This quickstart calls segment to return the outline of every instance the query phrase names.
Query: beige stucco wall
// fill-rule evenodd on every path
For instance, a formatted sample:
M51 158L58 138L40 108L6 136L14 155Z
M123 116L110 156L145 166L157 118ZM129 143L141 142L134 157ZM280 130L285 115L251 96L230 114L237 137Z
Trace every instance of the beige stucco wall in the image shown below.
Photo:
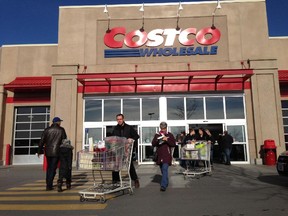
M267 48L272 55L273 53L273 58L277 59L277 65L279 70L288 70L288 35L285 37L271 37L269 40L269 48Z
M106 48L103 43L103 38L108 25L107 15L103 13L103 7L64 7L60 8L59 25L60 23L59 35L58 64L74 64L87 65L90 72L105 72L135 71L134 64L138 64L138 71L177 70L182 70L187 69L186 62L192 62L191 69L239 68L241 60L253 59L261 57L265 59L271 58L272 54L267 50L268 38L268 31L266 17L265 1L261 2L235 3L222 3L222 9L216 11L215 22L216 27L220 29L222 34L219 44L219 54L216 56L202 56L154 58L137 58L103 59L103 49ZM176 28L176 15L178 4L170 5L159 5L155 4L145 6L145 30L148 32L153 29L158 28ZM211 26L212 22L212 14L216 4L203 4L183 3L184 10L181 13L179 25L182 29L189 27L201 28ZM138 29L142 26L142 15L139 11L140 5L133 6L127 5L118 7L114 6L108 7L109 13L111 17L110 28L121 26L126 27L127 32ZM180 47L179 42L174 45Z
M21 103L16 104L6 103L6 97L13 97L14 94L3 89L3 85L12 82L16 77L51 76L52 74L52 65L55 65L57 62L57 45L22 45L16 46L3 46L1 49L0 81L1 90L0 95L1 108L0 109L1 113L0 118L0 129L1 133L0 140L0 147L2 147L0 153L0 160L5 160L5 150L6 144L11 144L13 135L12 133L13 129L14 110L14 106L27 106L27 103L19 104ZM34 106L41 105L51 105L48 103L33 103Z
M55 65L57 62L57 45L22 45L18 46L3 46L2 49L0 76L1 83L5 83L6 84L12 81L17 77L28 76L50 76L51 74L52 65Z

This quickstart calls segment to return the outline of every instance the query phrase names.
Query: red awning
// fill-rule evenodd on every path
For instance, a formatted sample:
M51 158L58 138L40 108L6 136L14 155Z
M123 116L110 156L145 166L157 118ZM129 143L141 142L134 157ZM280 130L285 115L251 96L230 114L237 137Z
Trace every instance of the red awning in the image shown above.
M279 81L282 82L288 82L288 70L279 70L278 73Z
M35 91L35 90L39 91L46 90L46 91L51 89L51 77L45 77L47 76L43 77L15 77L17 78L8 84L4 84L4 88L9 91L16 92L20 92Z
M136 92L140 93L149 92L166 92L201 91L210 91L233 90L242 90L246 88L246 82L253 74L253 70L249 69L240 69L238 70L224 70L202 71L182 71L178 72L174 71L160 72L156 71L152 72L114 73L100 73L78 74L76 79L83 85L78 88L78 92L89 93L129 93Z

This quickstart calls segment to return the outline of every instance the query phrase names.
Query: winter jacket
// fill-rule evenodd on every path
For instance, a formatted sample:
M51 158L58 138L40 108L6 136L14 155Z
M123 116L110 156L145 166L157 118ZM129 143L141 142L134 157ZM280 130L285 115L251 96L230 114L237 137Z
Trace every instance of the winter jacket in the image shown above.
M169 132L164 135L169 138L168 139L167 141L163 141L162 139L157 139L163 135L159 133L156 133L152 141L152 146L157 147L157 159L156 164L159 165L162 163L166 163L170 165L171 165L172 161L171 148L176 146L176 141L172 133Z
M124 122L123 125L121 125L117 124L114 128L112 132L112 136L124 137L128 139L128 138L132 138L134 141L135 139L134 146L137 146L137 141L139 138L139 136L132 126L129 125Z
M222 145L224 149L227 148L231 149L232 147L232 143L234 142L233 137L229 134L227 134L223 136L222 139Z
M43 133L40 141L38 150L38 154L41 154L44 147L45 155L48 157L57 157L59 156L60 148L61 143L62 145L62 140L67 138L67 136L64 128L60 126L56 123L53 123L50 127L46 128Z

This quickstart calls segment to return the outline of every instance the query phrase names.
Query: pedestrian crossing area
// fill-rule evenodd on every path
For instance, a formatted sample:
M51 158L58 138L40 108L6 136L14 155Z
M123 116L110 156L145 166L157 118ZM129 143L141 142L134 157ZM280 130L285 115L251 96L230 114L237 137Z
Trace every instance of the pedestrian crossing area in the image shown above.
M19 211L38 211L45 210L43 211L62 210L68 211L79 210L101 210L107 208L107 202L103 203L97 202L97 200L91 201L80 202L80 198L79 191L92 187L94 183L101 183L102 179L104 179L108 181L112 179L111 171L106 171L102 172L102 178L98 174L93 178L92 172L89 170L77 170L72 172L72 187L70 190L66 190L66 186L64 182L63 187L63 192L57 192L57 174L54 180L54 190L50 191L46 191L45 179L41 180L37 180L1 191L0 192L0 211L18 210ZM107 194L105 197L107 201L114 199L115 195L111 194Z

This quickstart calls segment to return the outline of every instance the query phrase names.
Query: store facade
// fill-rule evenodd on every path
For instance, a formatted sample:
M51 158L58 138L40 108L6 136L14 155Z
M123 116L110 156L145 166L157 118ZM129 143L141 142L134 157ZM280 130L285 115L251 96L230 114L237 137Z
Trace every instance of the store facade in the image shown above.
M182 131L188 132L189 128L208 128L216 137L226 129L234 138L232 157L233 163L261 163L260 149L266 139L274 139L279 153L285 149L285 124L281 106L285 106L285 74L288 69L288 65L285 59L285 50L280 54L278 48L288 47L288 39L267 38L268 32L265 1L261 0L241 1L223 1L219 10L216 2L181 3L183 10L179 10L180 3L157 4L133 5L85 6L81 7L60 7L58 44L46 45L5 46L1 47L0 100L2 105L0 109L1 135L0 145L2 161L6 161L7 145L11 146L11 164L39 164L43 161L35 156L41 133L50 123L53 116L59 116L64 119L63 124L69 137L75 146L75 154L109 135L116 123L115 118L116 114L123 113L127 123L133 125L140 135L136 154L136 158L140 164L152 164L151 140L161 121L167 121L169 129L176 137Z

